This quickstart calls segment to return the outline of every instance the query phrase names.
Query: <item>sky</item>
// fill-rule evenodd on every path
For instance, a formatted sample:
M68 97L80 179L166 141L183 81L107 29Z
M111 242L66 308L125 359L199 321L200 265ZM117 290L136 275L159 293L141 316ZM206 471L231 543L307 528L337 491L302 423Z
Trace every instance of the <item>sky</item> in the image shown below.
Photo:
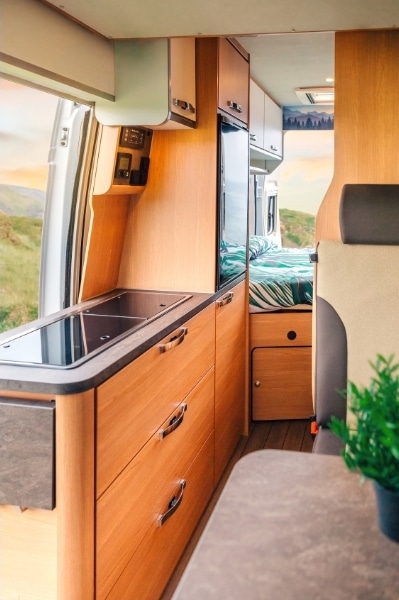
M57 97L28 87L22 86L4 79L0 79L0 183L5 184L22 186L42 190L46 190L48 168L47 162L53 123L57 105Z
M332 179L333 171L334 147L334 131L285 131L284 136L284 159L280 168L279 179L279 202L280 208L286 208L301 211L315 215Z

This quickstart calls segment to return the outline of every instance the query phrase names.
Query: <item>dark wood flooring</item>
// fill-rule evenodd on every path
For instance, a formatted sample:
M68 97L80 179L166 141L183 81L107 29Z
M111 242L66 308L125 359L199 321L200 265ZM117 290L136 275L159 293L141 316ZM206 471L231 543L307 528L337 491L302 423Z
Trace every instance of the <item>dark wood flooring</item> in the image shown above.
M310 432L310 420L284 420L282 421L260 421L252 423L248 436L242 437L229 464L226 469L219 484L212 497L196 529L160 600L170 600L187 563L195 547L213 509L234 466L240 458L253 451L264 449L275 449L306 452L312 452L313 439Z

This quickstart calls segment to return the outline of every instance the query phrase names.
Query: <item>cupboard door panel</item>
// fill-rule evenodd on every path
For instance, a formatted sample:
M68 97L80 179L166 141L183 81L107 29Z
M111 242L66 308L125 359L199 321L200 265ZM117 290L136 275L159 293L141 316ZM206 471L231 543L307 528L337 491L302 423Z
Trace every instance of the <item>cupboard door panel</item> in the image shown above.
M232 290L234 294L233 301L229 304L217 307L216 314L216 339L215 388L215 476L218 481L232 454L244 429L246 348L246 314L247 308L246 297L246 285L243 281Z
M162 439L158 431L131 462L99 500L97 506L97 585L101 598L107 594L139 544L151 526L157 527L158 516L164 513L172 498L177 495L178 483L213 430L214 426L214 369L213 366L185 400L187 407L186 413L176 410L160 428L163 432L178 418L184 415L180 425Z
M220 38L219 41L219 107L243 122L248 125L249 115L249 63L234 47L231 43L224 38Z
M293 348L256 348L252 354L252 411L254 420L302 419L310 417L313 413L311 383L311 374L312 352L311 347L297 347Z
M159 347L181 333L181 327L156 345L98 388L97 395L97 497L99 497L126 465L151 437L164 420L180 403L200 379L214 364L215 341L214 320L214 308L212 304L190 320L185 325L187 332L182 343L166 352L161 352Z

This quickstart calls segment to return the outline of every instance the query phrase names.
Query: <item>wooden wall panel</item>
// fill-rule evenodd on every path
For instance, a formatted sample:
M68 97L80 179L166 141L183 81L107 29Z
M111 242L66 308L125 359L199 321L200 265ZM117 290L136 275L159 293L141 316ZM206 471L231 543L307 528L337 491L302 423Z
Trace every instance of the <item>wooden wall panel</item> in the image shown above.
M118 283L120 287L131 287L211 292L215 290L216 272L216 177L217 157L216 153L217 65L216 57L217 39L200 41L197 45L197 127L193 130L155 131L152 144L149 177L146 189L140 196L132 197ZM214 57L207 61L207 56Z
M117 288L119 268L121 258L126 227L130 196L99 195L93 196L91 206L92 214L87 246L88 250L84 265L81 290L79 299L84 300Z
M335 134L334 173L332 181L318 212L316 223L316 240L325 239L340 239L338 216L339 203L342 186L346 183L399 183L399 120L398 116L399 96L399 30L372 31L336 32L335 43Z

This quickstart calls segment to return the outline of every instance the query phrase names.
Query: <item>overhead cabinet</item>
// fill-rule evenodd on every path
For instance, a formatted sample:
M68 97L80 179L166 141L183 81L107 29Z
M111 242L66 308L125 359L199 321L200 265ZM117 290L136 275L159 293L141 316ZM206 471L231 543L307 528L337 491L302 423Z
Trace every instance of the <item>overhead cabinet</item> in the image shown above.
M282 110L258 85L255 81L250 80L250 149L251 167L256 171L270 173L281 163L283 156Z
M115 43L115 102L100 98L96 103L95 110L96 117L101 124L124 126L141 125L157 129L178 129L188 127L195 127L196 121L195 51L195 38L174 38L172 39L140 40L119 41Z
M248 125L249 119L249 62L248 57L243 54L237 46L225 38L219 38L218 75L218 107Z

